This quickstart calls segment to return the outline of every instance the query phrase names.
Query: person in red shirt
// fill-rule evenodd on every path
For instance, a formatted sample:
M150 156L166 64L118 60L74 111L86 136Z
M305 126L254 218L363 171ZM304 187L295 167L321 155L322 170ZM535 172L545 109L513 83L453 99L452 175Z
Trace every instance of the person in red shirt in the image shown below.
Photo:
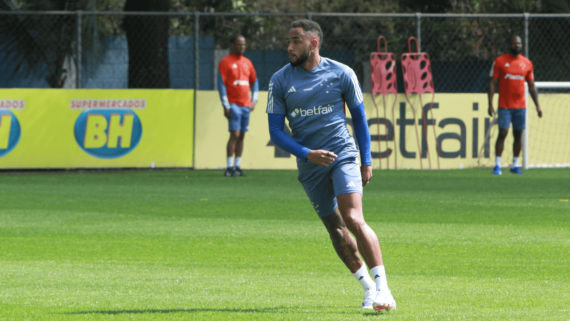
M493 108L493 98L496 86L499 85L499 96L498 117L499 133L495 148L496 156L496 164L493 171L494 175L501 175L501 157L504 146L504 141L507 136L511 121L513 124L513 133L514 137L513 152L513 164L509 172L516 174L521 174L523 173L518 166L518 162L521 149L521 141L522 133L525 128L526 109L525 90L524 81L528 83L530 94L535 104L539 117L542 117L542 112L539 105L537 89L534 83L533 66L530 60L520 54L522 50L522 42L519 36L514 35L509 40L509 52L495 59L490 75L491 77L488 88L489 114L492 118L496 110Z
M218 89L224 110L224 116L228 119L229 123L230 138L227 144L227 168L223 176L232 177L245 176L241 169L241 159L245 134L248 130L250 112L254 110L258 97L259 86L254 67L250 60L243 56L246 46L246 39L241 35L232 35L230 39L231 54L220 61L218 68ZM251 100L249 95L250 87L252 90L252 95Z

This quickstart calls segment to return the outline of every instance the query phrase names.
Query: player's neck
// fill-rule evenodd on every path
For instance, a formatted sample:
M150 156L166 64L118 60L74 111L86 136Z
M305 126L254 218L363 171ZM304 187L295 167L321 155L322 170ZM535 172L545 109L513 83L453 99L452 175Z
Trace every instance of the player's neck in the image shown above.
M320 57L319 53L314 53L310 55L306 62L301 65L301 68L305 69L307 71L311 71L319 65L321 61L321 57Z

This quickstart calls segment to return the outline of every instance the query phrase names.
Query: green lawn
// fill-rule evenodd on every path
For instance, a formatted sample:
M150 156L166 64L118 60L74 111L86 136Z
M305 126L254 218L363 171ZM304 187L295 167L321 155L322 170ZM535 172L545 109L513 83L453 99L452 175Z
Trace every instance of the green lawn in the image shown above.
M370 185L365 188L364 216L380 238L390 287L397 301L398 309L387 314L365 317L358 309L362 299L362 289L337 257L326 233L297 180L295 171L248 171L246 178L224 178L221 171L117 171L113 172L0 174L0 320L371 320L570 320L570 169L528 170L523 176L505 175L496 178L487 170L449 171L375 171Z

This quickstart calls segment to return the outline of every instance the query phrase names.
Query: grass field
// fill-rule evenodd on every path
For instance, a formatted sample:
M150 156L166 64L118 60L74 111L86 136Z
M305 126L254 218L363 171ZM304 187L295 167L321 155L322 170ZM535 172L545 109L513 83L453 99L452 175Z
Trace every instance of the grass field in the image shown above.
M383 320L570 320L570 169L529 170L522 176L507 175L492 177L489 170L449 171L375 171L373 179L365 189L364 216L380 238L390 286L399 309L383 315L363 316L358 309L362 299L362 289L337 257L326 232L296 179L296 171L248 171L246 178L224 178L221 171L148 171L69 173L0 174L0 320Z

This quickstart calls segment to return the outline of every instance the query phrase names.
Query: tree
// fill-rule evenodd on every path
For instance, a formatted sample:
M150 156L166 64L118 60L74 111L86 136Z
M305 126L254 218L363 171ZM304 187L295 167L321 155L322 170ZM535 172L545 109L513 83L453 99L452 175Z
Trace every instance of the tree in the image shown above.
M168 43L170 18L167 16L135 16L129 15L124 18L123 24L126 34L128 44L129 60L129 71L128 78L129 88L170 88L170 81L168 55ZM143 12L141 11L167 12L170 8L170 4L169 0L127 0L124 9L125 12Z
M77 21L75 15L3 15L0 21L0 47L4 49L8 58L0 62L0 67L12 67L14 75L18 74L29 75L43 75L50 88L62 88L71 71L65 68L71 65L76 55L77 27ZM116 3L125 0L3 0L0 4L0 10L10 10L17 9L33 11L61 11L94 10L116 7ZM95 16L85 16L82 25L82 47L84 54L89 52L89 58L96 61L102 56L104 43L102 38L105 32L97 32L102 28L97 24Z

